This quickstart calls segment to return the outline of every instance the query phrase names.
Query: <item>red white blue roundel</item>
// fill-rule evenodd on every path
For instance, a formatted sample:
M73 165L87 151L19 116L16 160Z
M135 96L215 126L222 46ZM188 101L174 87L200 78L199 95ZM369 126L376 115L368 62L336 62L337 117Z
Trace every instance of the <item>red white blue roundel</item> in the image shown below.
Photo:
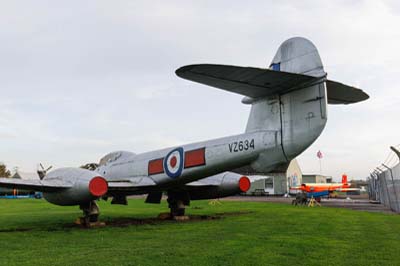
M179 147L169 152L167 156L165 158L163 164L166 173L169 177L174 178L178 177L181 175L183 168L184 165L183 160L184 160L183 155L183 148Z

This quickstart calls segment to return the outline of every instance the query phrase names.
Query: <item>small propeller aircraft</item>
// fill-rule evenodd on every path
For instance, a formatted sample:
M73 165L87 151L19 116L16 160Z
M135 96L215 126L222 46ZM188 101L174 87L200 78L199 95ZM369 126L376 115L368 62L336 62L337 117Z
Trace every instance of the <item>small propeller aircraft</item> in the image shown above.
M241 134L138 154L127 151L118 151L110 153L101 159L97 168L93 171L79 168L59 168L45 174L41 180L13 180L4 178L0 178L0 186L12 188L30 189L43 192L43 196L48 202L59 205L78 205L83 210L85 223L98 221L99 210L95 200L112 196L112 204L127 204L126 196L130 195L147 194L146 203L160 203L163 193L166 193L171 216L184 216L185 208L192 200L220 198L246 191L250 188L250 180L245 174L268 173L274 170L287 168L289 162L310 146L319 136L323 130L327 121L327 104L350 104L366 100L370 97L359 89L328 79L316 47L307 38L295 37L282 43L268 68L261 68L208 64L189 65L179 68L175 73L182 78L245 96L241 102L252 106L245 133Z
M334 192L345 192L360 191L360 189L356 188L351 188L351 184L347 182L347 175L343 174L342 177L342 182L340 183L304 183L300 185L302 186L297 187L293 187L290 189L297 189L307 193L307 196L310 197L318 198L323 196L327 196Z

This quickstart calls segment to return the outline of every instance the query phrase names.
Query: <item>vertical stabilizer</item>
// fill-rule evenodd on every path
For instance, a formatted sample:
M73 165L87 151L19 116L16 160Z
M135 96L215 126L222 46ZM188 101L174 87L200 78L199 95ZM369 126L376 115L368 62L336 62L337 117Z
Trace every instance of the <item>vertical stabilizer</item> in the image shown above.
M326 73L324 71L322 62L318 52L316 48L312 42L304 38L300 37L294 37L283 42L276 53L270 65L270 69L281 71L312 76L316 77L320 77L325 76Z
M342 176L342 184L348 184L347 176L348 175L344 174Z
M252 103L252 107L247 126L246 132L253 132L263 130L276 131L279 136L283 155L287 162L294 158L302 152L314 142L322 132L327 120L327 108L326 89L324 83L324 79L326 75L318 52L315 46L308 40L304 38L296 37L288 40L281 44L270 66L272 70L306 75L321 78L320 81L301 88L296 88L295 90L258 99ZM262 165L262 161L254 165L257 166Z

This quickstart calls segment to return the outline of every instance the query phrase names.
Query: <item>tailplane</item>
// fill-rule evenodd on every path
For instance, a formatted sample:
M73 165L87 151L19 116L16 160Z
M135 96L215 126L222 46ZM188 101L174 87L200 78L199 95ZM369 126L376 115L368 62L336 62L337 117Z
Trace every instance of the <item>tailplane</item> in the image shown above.
M264 165L270 165L274 162L278 165L285 165L311 145L318 137L324 128L327 120L327 104L346 104L358 102L368 99L368 95L361 90L338 82L328 80L320 56L314 44L305 38L297 37L287 40L281 44L268 69L209 64L191 65L179 68L176 73L179 77L221 89L240 94L246 97L241 101L252 106L246 129L246 132L267 131L265 142L274 142L276 146L276 152L270 151L260 155L258 160L252 164L252 168L260 172L266 172L272 169L263 169Z

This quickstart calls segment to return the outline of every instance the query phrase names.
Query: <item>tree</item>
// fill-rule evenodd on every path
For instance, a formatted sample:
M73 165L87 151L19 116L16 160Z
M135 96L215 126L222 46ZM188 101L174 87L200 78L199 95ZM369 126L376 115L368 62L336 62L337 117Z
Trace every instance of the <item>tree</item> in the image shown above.
M5 164L1 163L0 164L0 177L4 177L8 178L12 175L11 174L10 170L8 170Z

